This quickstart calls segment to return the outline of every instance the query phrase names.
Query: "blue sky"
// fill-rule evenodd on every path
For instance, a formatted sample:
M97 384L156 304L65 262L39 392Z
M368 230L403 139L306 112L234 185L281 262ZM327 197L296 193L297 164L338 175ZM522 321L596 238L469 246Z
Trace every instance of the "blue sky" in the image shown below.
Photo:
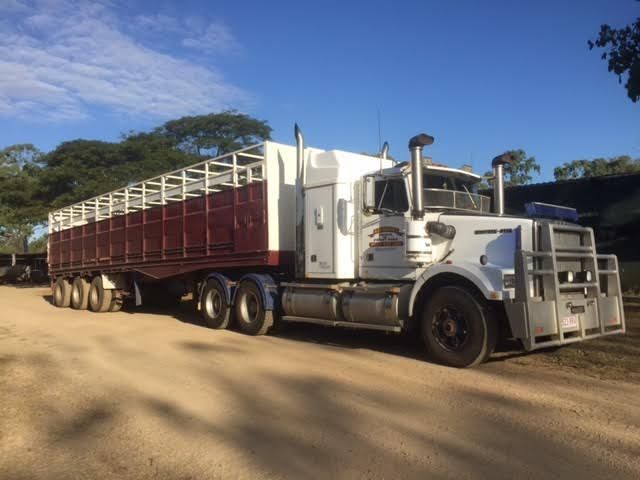
M553 167L573 159L624 154L640 157L640 104L633 104L597 52L588 50L587 39L595 37L602 22L622 27L640 15L640 2L631 0L535 1L317 1L313 2L237 1L74 2L67 0L0 0L0 147L28 141L47 151L66 139L83 138L117 140L124 131L149 129L177 116L235 108L271 122L276 140L293 143L293 121L299 121L311 146L359 151L378 150L378 110L381 118L383 140L389 140L393 156L405 159L407 139L422 130L435 136L436 142L430 152L434 160L455 166L470 162L476 171L485 172L492 157L510 148L523 148L544 166L540 181L552 179Z

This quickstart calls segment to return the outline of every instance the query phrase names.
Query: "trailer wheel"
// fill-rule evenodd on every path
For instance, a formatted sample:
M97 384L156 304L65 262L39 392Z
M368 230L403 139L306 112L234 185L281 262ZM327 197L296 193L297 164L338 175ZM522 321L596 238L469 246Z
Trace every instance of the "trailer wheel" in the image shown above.
M53 304L58 307L69 307L71 298L71 285L67 278L60 277L56 279L56 280L53 286Z
M116 312L120 311L123 305L124 301L124 300L123 296L121 292L117 290L111 290L112 294L112 297L109 308L108 312Z
M266 333L273 324L273 312L265 310L261 293L257 285L253 282L248 280L241 283L238 291L236 295L235 308L236 317L239 329L244 333L252 335L262 335Z
M112 298L112 290L104 288L101 276L98 275L92 279L89 295L89 306L92 311L97 312L105 312L109 310Z
M84 310L88 309L90 284L84 277L80 276L76 276L73 281L71 289L71 307L80 310Z
M208 327L216 329L223 329L228 327L230 319L230 308L227 302L225 293L219 282L215 280L209 280L203 290L200 302L200 311L205 322Z
M486 360L490 355L495 347L497 336L497 328L495 320L488 315L488 310L483 299L477 298L465 288L454 286L447 286L436 290L423 311L422 326L422 336L430 357L437 362L449 366L460 368L476 366Z

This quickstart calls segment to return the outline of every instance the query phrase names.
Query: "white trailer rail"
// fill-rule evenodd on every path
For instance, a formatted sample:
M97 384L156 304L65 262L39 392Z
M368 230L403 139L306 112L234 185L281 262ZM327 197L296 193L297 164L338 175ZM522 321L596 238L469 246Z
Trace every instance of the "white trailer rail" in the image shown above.
M227 154L205 160L196 164L136 183L51 212L48 217L49 233L65 230L73 227L159 206L192 198L223 190L266 180L265 155L264 157L265 143L261 143Z

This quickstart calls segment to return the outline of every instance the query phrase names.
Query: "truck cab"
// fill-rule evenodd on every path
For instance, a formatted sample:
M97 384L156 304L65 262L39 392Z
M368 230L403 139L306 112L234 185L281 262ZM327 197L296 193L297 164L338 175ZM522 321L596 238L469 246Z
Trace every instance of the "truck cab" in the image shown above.
M494 199L476 193L482 177L466 169L438 165L423 157L422 149L434 140L424 133L410 140L411 161L396 164L388 160L337 151L307 151L304 159L304 241L301 252L305 259L304 283L287 284L283 298L284 320L395 331L408 330L420 332L432 357L438 361L452 366L471 366L486 360L500 335L517 338L527 350L568 343L600 335L624 331L624 319L615 257L596 254L592 230L552 215L504 215L503 168L510 160L505 154L493 160ZM577 277L590 280L572 284L566 279Z

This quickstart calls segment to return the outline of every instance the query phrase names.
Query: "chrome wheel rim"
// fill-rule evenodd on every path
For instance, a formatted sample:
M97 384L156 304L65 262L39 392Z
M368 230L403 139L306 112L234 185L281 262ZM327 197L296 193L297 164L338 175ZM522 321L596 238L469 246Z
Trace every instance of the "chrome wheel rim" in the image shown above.
M260 312L260 304L259 300L254 292L250 291L245 293L244 300L241 306L242 316L244 320L248 323L252 323L257 320Z
M222 297L218 291L211 289L207 294L205 298L205 313L211 318L216 318L221 315L223 307Z

